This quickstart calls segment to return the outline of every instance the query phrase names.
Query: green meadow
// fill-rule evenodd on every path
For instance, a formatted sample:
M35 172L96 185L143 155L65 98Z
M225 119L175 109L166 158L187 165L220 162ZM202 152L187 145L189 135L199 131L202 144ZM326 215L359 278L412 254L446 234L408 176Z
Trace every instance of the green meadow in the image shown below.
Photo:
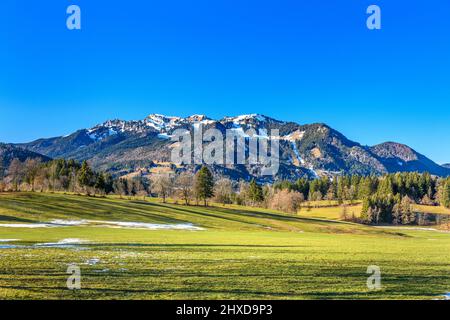
M174 204L164 204L157 200L147 198L123 199L116 197L99 198L73 195L36 193L0 193L0 299L7 299L439 299L450 290L450 233L429 228L382 228L339 221L339 208L323 206L302 208L298 214L291 215L269 210L246 207L213 205L207 208ZM81 272L81 290L69 290L66 285L68 265L79 265ZM373 264L381 268L381 290L368 290L366 269ZM110 224L110 222L144 223L162 225L192 226L200 229L149 229ZM23 227L55 221L87 221L85 224L32 227Z

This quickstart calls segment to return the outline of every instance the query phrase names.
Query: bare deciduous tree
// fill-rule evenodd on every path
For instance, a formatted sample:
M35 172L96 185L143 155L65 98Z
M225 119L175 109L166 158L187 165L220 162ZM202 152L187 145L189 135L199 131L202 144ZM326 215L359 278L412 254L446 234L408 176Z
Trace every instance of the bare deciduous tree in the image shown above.
M184 172L179 175L176 179L176 185L177 195L184 201L186 205L189 205L192 198L193 192L194 179L193 175L190 174L186 172Z
M24 168L22 163L16 158L14 158L11 162L8 169L8 177L10 178L13 185L13 190L17 192L18 190L18 186L22 177L23 171Z
M163 203L165 203L168 196L169 197L173 192L173 182L171 177L167 174L158 174L160 175L156 175L151 178L153 187L152 189L163 201Z
M289 213L297 213L301 206L301 204L304 200L304 196L300 193L295 191L291 191L284 189L286 190L281 190L275 193L272 198L269 206L273 209L278 210Z
M28 183L29 183L31 187L31 191L35 191L35 184L36 178L39 172L40 164L41 166L41 161L39 158L33 159L27 158L24 165L25 166L26 174L26 179Z
M228 204L232 202L233 188L232 182L230 179L226 178L221 178L223 179L220 179L216 182L214 192L215 196L214 200L218 202L224 204L222 205Z

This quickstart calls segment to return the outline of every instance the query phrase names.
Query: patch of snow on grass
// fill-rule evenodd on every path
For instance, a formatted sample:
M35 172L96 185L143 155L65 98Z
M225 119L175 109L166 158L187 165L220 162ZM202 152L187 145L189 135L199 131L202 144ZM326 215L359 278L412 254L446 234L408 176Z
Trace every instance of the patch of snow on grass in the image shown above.
M109 225L120 228L136 228L140 229L161 230L204 230L203 228L199 227L193 225L188 223L184 224L155 224L151 223L133 222L108 221L92 221L94 222Z
M100 261L101 260L97 258L94 258L87 260L86 263L87 264L91 266L94 265L98 264Z
M72 226L83 225L89 223L85 220L69 220L55 219L48 223L24 223L0 224L0 227L17 228L50 228L55 227Z
M0 227L19 228L46 228L55 227L56 225L45 223L32 223L28 224L0 224Z
M66 238L68 239L63 239L57 242L51 242L47 243L35 244L36 247L56 247L61 248L72 247L75 245L83 244L84 243L89 242L88 240L84 240L76 238Z
M79 244L89 242L89 240L85 240L76 238L66 238L68 239L63 239L57 242L59 244Z
M433 228L415 227L406 227L398 226L400 227L392 226L375 226L375 228L393 229L404 230L409 230L424 231L428 231L443 232L447 232L449 231L440 230Z
M72 226L83 225L89 223L85 220L69 220L55 219L50 222L51 224L67 226Z
M14 245L0 245L0 249L12 249L21 247L22 246Z
M78 226L103 225L119 228L136 228L154 230L194 230L196 231L205 229L195 226L189 223L181 224L159 224L136 222L108 221L84 220L69 220L55 219L48 223L8 224L0 224L0 227L19 228L50 228L61 227ZM56 245L79 244L80 240L78 239L65 239L60 241L67 241L62 243L60 242L53 244ZM69 241L74 240L74 243Z

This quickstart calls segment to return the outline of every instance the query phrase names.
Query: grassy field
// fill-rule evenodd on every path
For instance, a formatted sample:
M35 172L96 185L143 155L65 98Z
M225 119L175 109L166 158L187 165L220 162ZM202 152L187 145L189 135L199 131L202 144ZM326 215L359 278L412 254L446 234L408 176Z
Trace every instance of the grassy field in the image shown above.
M298 215L288 215L268 210L234 206L215 206L207 208L160 203L154 200L127 200L115 198L93 198L82 196L55 194L24 193L20 194L0 194L0 298L5 299L393 299L435 299L450 291L450 233L412 228L385 229L339 221L339 207L303 208ZM167 225L183 225L190 224L203 229L198 231L180 230L155 230L107 225L112 221L149 223ZM366 270L369 265L380 266L382 274L382 289L375 291L368 290L366 283L367 277ZM67 268L71 263L81 267L81 290L66 289ZM25 228L24 225L49 222L55 219L89 221L89 224L55 227ZM79 239L81 244L57 245L60 240Z
M450 215L450 209L446 208L442 206L438 206L418 205L413 205L413 210L418 212L430 214Z

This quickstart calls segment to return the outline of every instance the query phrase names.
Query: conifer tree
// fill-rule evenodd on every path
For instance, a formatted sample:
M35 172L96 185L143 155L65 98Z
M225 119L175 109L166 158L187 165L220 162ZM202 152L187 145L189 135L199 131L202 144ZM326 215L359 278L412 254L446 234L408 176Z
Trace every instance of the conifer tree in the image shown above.
M195 192L199 200L203 200L205 208L207 205L207 200L210 198L214 196L214 182L212 174L209 169L205 166L204 166L197 172L195 182Z
M442 205L448 208L450 208L450 179L447 179L447 180L444 184L443 192L442 197Z
M83 161L81 168L78 174L78 181L81 187L85 188L90 187L94 184L93 183L94 174L92 170L89 166L87 162L88 161Z
M105 192L106 183L104 175L102 173L98 173L96 178L95 185L94 184L95 189L99 191L100 192Z
M256 183L255 179L252 179L252 180L249 185L248 195L250 200L255 204L258 203L262 202L264 199L262 188Z

